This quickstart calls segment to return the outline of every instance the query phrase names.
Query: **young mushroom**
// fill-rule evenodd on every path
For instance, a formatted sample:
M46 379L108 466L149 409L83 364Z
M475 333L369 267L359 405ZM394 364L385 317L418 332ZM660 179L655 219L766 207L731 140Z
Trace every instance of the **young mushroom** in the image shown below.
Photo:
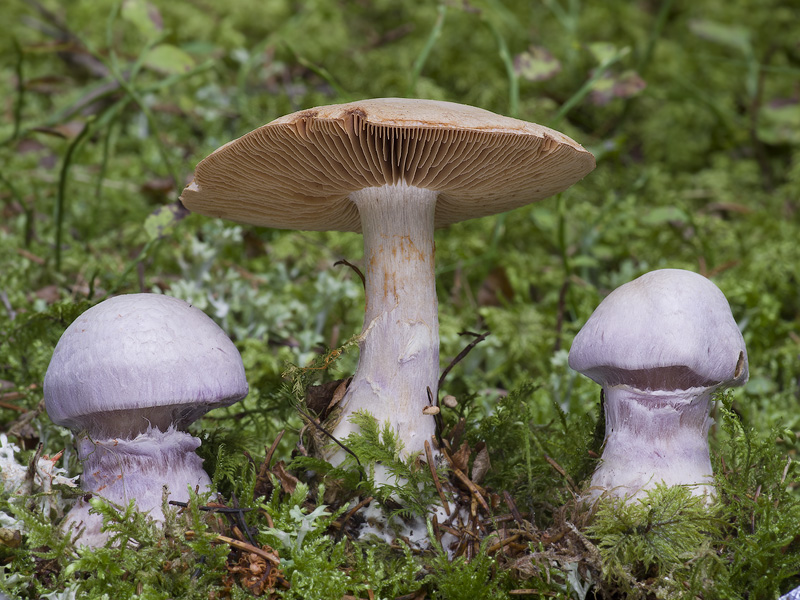
M473 218L504 212L563 191L595 168L594 157L570 138L550 129L464 105L429 100L376 99L304 110L278 119L216 150L196 166L195 179L184 191L180 200L192 211L249 224L286 229L360 231L364 235L366 309L357 370L341 404L344 410L332 434L341 439L356 429L347 416L365 409L381 423L389 421L410 453L421 452L434 431L434 416L422 413L430 393L436 398L439 369L438 313L434 274L434 228Z
M709 415L711 395L718 388L743 384L749 379L746 348L725 296L711 281L700 275L685 270L665 269L650 272L616 289L603 300L577 335L569 354L569 366L603 386L605 404L606 439L601 461L592 478L590 497L595 498L603 493L629 499L641 497L658 483L690 486L694 495L714 494L707 435L713 420Z
M87 310L66 329L55 349L43 383L47 413L54 422L75 431L79 458L83 462L82 489L124 507L133 499L140 510L162 520L162 487L167 485L172 500L187 501L189 487L205 491L211 483L195 451L201 442L183 430L212 408L230 405L247 395L248 387L240 354L225 333L207 315L182 300L157 294L134 294L111 298ZM80 499L67 517L66 524L85 528L80 542L91 547L101 545L107 540L100 516L89 512L89 503Z

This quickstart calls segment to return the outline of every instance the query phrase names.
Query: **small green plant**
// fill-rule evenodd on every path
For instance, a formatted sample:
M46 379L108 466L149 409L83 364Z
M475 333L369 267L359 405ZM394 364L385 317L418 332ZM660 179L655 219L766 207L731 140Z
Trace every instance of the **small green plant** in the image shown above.
M562 505L580 492L580 484L590 474L595 461L589 451L597 451L594 440L596 421L591 412L582 412L576 407L569 411L555 400L553 390L532 381L522 385L498 401L494 413L483 419L474 438L486 441L494 467L488 475L488 481L498 489L514 490L518 502L545 524L550 517L553 507Z
M352 414L351 421L359 427L359 431L351 434L341 442L348 451L342 463L335 468L323 460L310 457L298 457L289 466L296 469L313 469L332 480L337 480L340 486L364 496L372 496L384 507L390 520L394 518L409 519L426 515L431 506L440 502L428 467L420 463L417 456L402 457L403 445L389 424L380 425L374 417L365 411ZM376 474L379 470L380 476L376 483Z
M701 588L716 577L722 566L711 541L719 538L721 527L720 508L709 504L706 497L693 495L689 487L656 485L654 489L648 490L645 497L633 502L609 498L601 498L592 523L587 529L587 534L597 540L603 560L603 576L631 593L637 590L631 581L642 581L653 578L659 581L658 587L667 588L683 585L684 581Z
M220 589L228 552L228 547L212 543L215 535L211 533L206 515L198 509L204 498L193 494L187 508L181 511L163 502L165 521L158 524L145 514L138 511L133 500L127 507L115 507L98 498L91 499L92 510L103 516L103 529L109 532L109 541L104 547L92 548L81 546L76 530L63 531L40 513L25 506L23 502L11 503L11 511L23 523L26 534L25 545L12 554L12 569L17 575L0 584L0 588L14 597L35 598L49 594L76 595L81 598L97 600L110 597L133 597L137 595L150 598L178 597L198 600L208 597L209 590Z
M429 527L429 535L436 550L435 556L429 561L430 574L424 580L433 587L432 598L436 600L505 600L510 597L506 592L509 581L508 572L497 570L495 560L486 553L487 543L482 544L479 552L469 561L463 556L451 560L435 541L432 531Z

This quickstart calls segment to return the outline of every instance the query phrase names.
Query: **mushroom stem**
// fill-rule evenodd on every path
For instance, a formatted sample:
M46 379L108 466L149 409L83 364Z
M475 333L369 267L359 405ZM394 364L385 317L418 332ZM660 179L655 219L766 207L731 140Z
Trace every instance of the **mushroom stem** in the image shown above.
M421 452L435 430L434 418L421 412L428 403L427 388L436 396L439 368L438 309L434 272L434 215L437 192L401 184L362 189L349 195L359 210L364 238L366 273L366 309L357 370L342 402L343 414L332 434L340 440L358 429L348 418L357 411L366 410L382 424L388 421L403 442L406 454Z
M139 511L148 512L156 520L163 520L162 505L162 486L168 485L171 500L188 501L187 485L202 492L207 491L212 481L202 468L202 460L195 452L201 441L187 433L171 428L166 431L152 428L132 439L93 439L85 434L78 438L78 455L83 463L81 486L84 491L102 497L115 504L126 507L133 498ZM68 514L66 524L76 523L86 527L80 543L92 546L102 545L109 536L106 532L101 533L102 519L100 515L89 513L90 505L81 498Z
M667 485L691 485L694 495L714 495L712 469L706 437L713 420L709 415L710 397L716 386L675 390L640 390L627 385L605 386L606 439L601 463L593 475L591 496L596 497L606 490L614 495L631 499L643 496L646 490L661 482Z

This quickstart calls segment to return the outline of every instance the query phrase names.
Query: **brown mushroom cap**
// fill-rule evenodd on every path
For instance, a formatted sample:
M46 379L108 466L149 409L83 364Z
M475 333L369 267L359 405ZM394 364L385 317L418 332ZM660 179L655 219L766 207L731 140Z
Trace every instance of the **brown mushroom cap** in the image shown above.
M185 188L180 200L193 212L250 224L283 229L361 231L358 209L348 198L351 193L364 188L402 183L439 192L434 225L441 227L464 220L501 213L556 194L586 176L595 166L594 156L577 143L561 133L539 125L499 115L474 107L442 101L388 98L319 107L284 116L217 149L197 165L194 181Z

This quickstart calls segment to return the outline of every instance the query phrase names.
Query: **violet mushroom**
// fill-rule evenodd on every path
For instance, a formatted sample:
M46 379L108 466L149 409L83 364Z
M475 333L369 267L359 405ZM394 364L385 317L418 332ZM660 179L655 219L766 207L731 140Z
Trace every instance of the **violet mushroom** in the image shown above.
M364 235L366 278L366 309L357 370L342 401L343 412L332 434L341 439L356 429L348 417L357 411L366 410L382 423L389 421L410 453L421 452L435 430L434 416L422 414L428 402L428 389L436 396L439 371L438 317L434 273L434 228L473 218L504 212L561 192L591 171L596 164L592 155L571 139L551 129L468 106L431 100L375 99L305 110L278 119L216 150L197 166L194 180L184 191L180 200L192 211L254 225L285 229L359 231Z
M747 354L743 338L724 295L712 282L700 275L685 270L665 269L650 272L616 289L603 300L577 335L569 354L569 366L603 386L605 401L606 438L600 464L592 477L590 497L594 498L603 493L630 499L641 497L658 483L691 486L694 495L714 494L707 435L713 420L709 414L712 393L719 388L744 384L748 378Z
M189 487L206 492L211 482L195 452L201 441L184 431L188 425L213 408L230 405L247 395L248 387L240 354L221 328L202 311L179 299L155 294L135 294L111 298L87 310L70 325L59 340L45 376L44 393L47 412L54 422L76 432L78 454L84 468L80 486L87 492L123 506L135 499L138 509L162 520L162 486L168 485L171 500L187 501ZM67 516L66 523L86 528L80 542L91 547L104 544L108 536L101 532L102 518L89 512L90 505L81 499Z

